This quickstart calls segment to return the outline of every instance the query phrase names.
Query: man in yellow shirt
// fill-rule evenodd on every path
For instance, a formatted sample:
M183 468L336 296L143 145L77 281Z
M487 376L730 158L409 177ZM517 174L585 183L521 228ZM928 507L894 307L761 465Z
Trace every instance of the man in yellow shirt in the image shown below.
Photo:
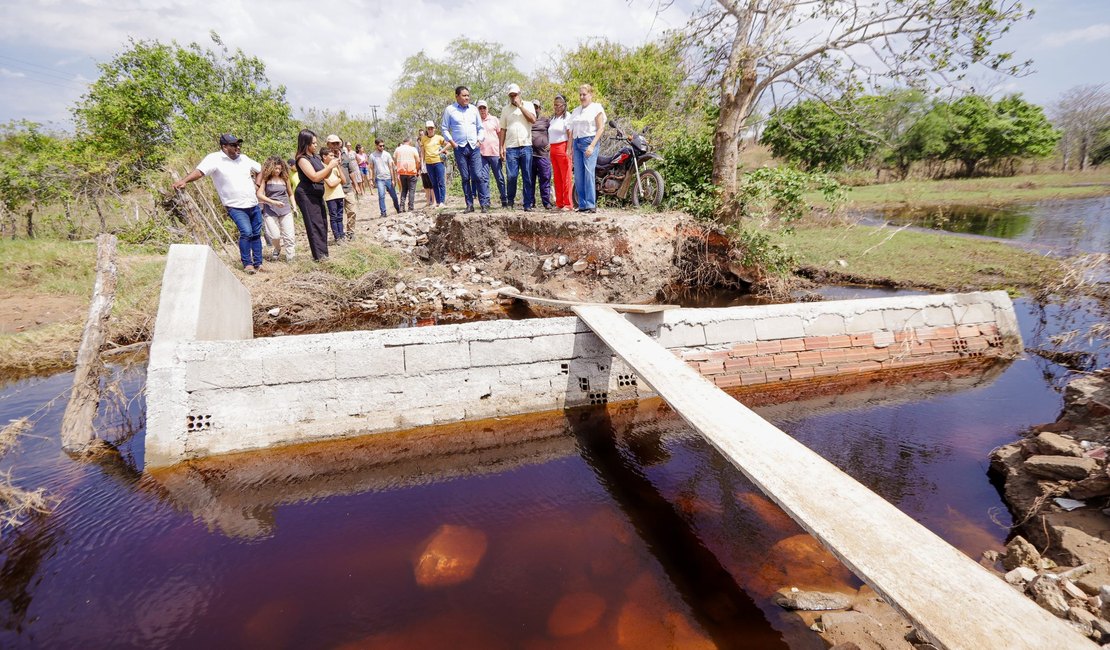
M432 183L433 191L436 207L444 205L446 191L445 166L442 158L442 154L446 146L446 140L436 132L435 123L429 120L425 125L425 132L420 138L419 145L420 163L425 167Z

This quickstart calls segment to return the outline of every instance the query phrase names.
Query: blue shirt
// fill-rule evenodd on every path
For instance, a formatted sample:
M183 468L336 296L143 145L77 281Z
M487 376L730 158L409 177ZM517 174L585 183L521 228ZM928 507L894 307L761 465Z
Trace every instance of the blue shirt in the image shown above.
M485 133L478 110L472 103L465 108L456 103L447 106L441 121L443 134L446 139L453 142L458 146L468 144L476 148L480 142L484 140Z

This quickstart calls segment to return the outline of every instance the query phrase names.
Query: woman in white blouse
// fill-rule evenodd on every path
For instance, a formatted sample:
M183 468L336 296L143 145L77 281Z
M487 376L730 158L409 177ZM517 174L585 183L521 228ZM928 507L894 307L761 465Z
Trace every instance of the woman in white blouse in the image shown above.
M595 177L599 143L604 132L606 117L603 107L599 103L593 102L593 86L584 83L579 90L580 106L575 108L567 124L568 138L572 144L573 152L573 166L575 190L579 212L596 212L596 196Z
M565 97L559 93L554 99L554 114L550 119L550 124L548 130L553 177L555 204L558 209L564 211L569 211L572 206L570 194L571 167L567 149L568 145L567 123L569 118Z

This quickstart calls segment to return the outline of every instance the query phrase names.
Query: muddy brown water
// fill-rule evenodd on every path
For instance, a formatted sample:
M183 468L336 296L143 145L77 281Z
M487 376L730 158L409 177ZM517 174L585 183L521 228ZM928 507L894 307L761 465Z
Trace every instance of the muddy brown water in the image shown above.
M623 647L821 648L825 645L798 618L770 604L769 593L787 583L854 589L860 583L825 558L727 462L658 402L519 418L429 433L419 432L245 455L151 476L133 470L142 465L141 399L119 401L101 424L106 436L135 435L120 446L128 463L78 464L59 451L58 430L70 373L6 384L0 390L0 422L30 414L38 421L30 435L0 462L20 486L41 486L62 500L53 514L0 537L0 647L200 647L548 648ZM940 369L922 376L880 381L869 379L794 392L740 394L742 401L973 557L1004 542L1010 517L986 474L988 452L1031 425L1056 419L1065 369L1032 355L1008 363ZM472 577L458 584L421 587L415 569L429 539L446 524L480 532L488 544ZM1100 316L1087 306L1066 310L1017 301L1025 343L1034 347L1055 333L1097 322ZM142 367L118 371L127 398L136 397L144 372ZM841 297L870 297L871 289L837 289Z

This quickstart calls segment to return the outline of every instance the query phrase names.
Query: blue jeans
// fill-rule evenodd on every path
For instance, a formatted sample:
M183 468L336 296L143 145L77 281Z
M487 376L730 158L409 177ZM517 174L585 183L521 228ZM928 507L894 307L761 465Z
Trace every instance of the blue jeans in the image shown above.
M506 148L506 182L508 203L513 206L515 203L518 175L521 179L523 186L523 207L528 210L535 206L532 176L532 146Z
M326 201L327 208L330 218L330 222L331 228L335 241L339 242L344 239L344 224L343 220L344 212L344 199L334 199Z
M377 178L376 181L380 212L381 216L386 216L386 210L385 195L387 191L390 196L397 213L401 212L397 194L392 179L383 179Z
M230 217L235 224L240 234L238 242L242 265L246 267L250 266L261 267L263 263L262 240L263 217L260 205L256 205L249 208L238 208L225 206Z
M504 177L502 171L501 160L499 156L489 156L483 155L482 159L487 171L487 176L492 175L496 182L499 191L499 195L502 206L507 206L506 186Z
M592 137L583 137L574 139L573 157L575 192L577 197L579 210L596 209L597 202L595 180L597 159L599 152L596 147L590 156L586 157L585 152L592 141Z
M532 164L533 185L538 184L539 192L539 198L545 208L549 208L552 204L552 178L553 172L551 160L545 157L533 155ZM533 186L533 192L537 191Z
M435 200L437 204L443 204L445 200L446 189L445 172L445 164L441 162L439 163L427 163L426 166L433 189Z
M489 196L488 177L482 162L480 150L467 144L455 148L454 153L456 162L463 187L465 200L467 207L472 208L476 197L482 207L489 207Z

